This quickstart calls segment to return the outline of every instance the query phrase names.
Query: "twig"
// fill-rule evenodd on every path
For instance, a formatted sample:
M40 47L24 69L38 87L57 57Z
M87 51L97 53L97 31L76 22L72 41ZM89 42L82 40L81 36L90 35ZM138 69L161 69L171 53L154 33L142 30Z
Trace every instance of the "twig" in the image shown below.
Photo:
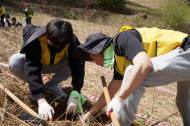
M153 115L154 109L155 97L155 88L153 88L153 92L152 97L153 95L152 99L151 112Z
M95 119L95 118L99 116L104 112L102 111L96 115L94 119L97 121L96 122L101 125L98 121L98 120Z
M9 65L6 63L0 62L0 66L2 66L8 68Z
M98 125L102 126L103 125L99 122L97 122L99 121L95 118L101 115L103 113L101 112L99 113L87 122L90 123L91 121L95 121ZM81 120L81 122L82 122L82 121Z
M169 118L179 112L176 112L178 111L174 112L164 118L159 120L152 124L151 125L151 126L155 126L161 122L162 122Z
M7 94L4 98L4 101L3 106L4 110L5 110L7 103L7 96L6 98ZM1 124L4 120L4 113L2 113L1 118Z
M9 115L21 123L27 126L31 126L30 125L19 119L10 113L5 111L4 109L0 107L0 111L1 111Z
M3 91L10 97L21 107L27 112L31 115L35 117L38 117L38 114L24 103L17 97L11 92L1 84L0 85L0 89Z

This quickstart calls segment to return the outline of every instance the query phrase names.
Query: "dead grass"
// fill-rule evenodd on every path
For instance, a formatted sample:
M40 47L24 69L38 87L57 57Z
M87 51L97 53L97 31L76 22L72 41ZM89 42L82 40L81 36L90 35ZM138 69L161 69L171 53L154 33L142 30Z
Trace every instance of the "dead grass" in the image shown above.
M139 110L137 114L137 122L142 126L182 126L182 121L178 112L175 106L175 94L169 93L162 90L157 89L153 88L149 88L143 97L139 106ZM118 24L114 23L111 26L111 23L105 24L100 24L95 21L92 23L80 20L72 20L64 19L71 22L73 26L75 33L79 38L82 43L88 35L94 32L103 32L111 36L115 35L117 31L119 25L128 23L136 25L136 16L120 16L127 20L125 21L117 21L118 14L114 14L112 21L119 22ZM90 100L86 106L86 111L91 107L91 103L95 102L102 92L102 88L101 84L100 75L104 75L106 77L107 83L112 79L112 71L98 66L88 62L87 61L85 71L85 80L84 87L81 92ZM14 53L18 52L21 46L22 42L22 29L3 29L5 30L0 29L0 51L0 62L8 62L9 57ZM3 67L0 67L0 84L4 85L23 101L37 112L37 109L34 105L34 103L31 103L27 84L24 82L12 77L7 69ZM0 107L5 111L0 111L0 122L2 126L4 125L7 126L12 125L25 126L18 118L22 114L23 110L14 102L6 95L2 92L0 92ZM51 125L56 126L79 126L83 125L79 119L75 117L71 117L70 119L65 117L64 108L63 106L58 106L58 100L54 104L58 107L56 112L58 113L55 120ZM50 20L56 18L53 16L48 14L40 13L36 13L33 19L33 23L37 25L44 25L50 21ZM104 112L100 112L97 117L89 123L85 124L87 126L101 126L109 123L109 120L105 117ZM176 85L172 84L174 85L168 86L163 86L174 93L176 90ZM67 79L69 80L63 82L63 87L70 87L71 78ZM22 15L18 13L14 13L20 18L18 19L23 20ZM147 1L152 3L150 0L145 0ZM145 20L148 22L149 19ZM144 0L140 2L145 2Z
M178 126L182 125L179 115L179 114L176 109L175 106L174 102L175 96L158 91L153 89L149 89L143 98L139 107L139 111L138 114L142 115L138 117L138 122L143 125L151 125L159 121L161 121L161 123L166 122L168 123L168 126ZM104 68L97 66L91 63L87 63L86 66L86 71L85 82L84 87L82 91L83 94L89 97L89 99L93 102L95 102L97 97L101 94L102 90L102 88L100 79L100 75L105 75L108 83L111 80L112 76L112 71L104 69ZM7 86L8 90L9 89L17 96L28 105L32 107L34 107L29 100L28 95L29 97L28 89L27 85L23 82L16 79L10 78L12 77L7 76L8 71L4 70L6 69L1 68L2 73L1 74L0 79L0 83ZM8 61L8 57L13 53L18 51L20 43L20 38L15 37L11 37L14 35L12 34L7 34L12 32L6 31L5 35L3 32L3 39L5 36L8 42L13 41L14 39L15 43L11 45L10 46L7 42L4 46L5 49L2 49L1 53L6 52L6 53L7 54L2 57L2 61L6 62ZM10 99L4 94L1 91L1 103L1 107L6 111L10 113L11 113L17 117L19 116L19 111L23 110L18 106ZM72 21L70 20L75 27L76 29L75 31L82 41L87 35L83 36L82 33L84 34L85 30L81 33L78 29L80 28L82 29L83 24L76 21ZM8 125L15 124L14 120L19 123L21 123L16 120L6 114L4 116L4 120L1 119L4 124ZM98 29L102 29L106 30L106 26L105 29L101 25L98 27L93 24L87 23L89 27L87 28L91 30L86 30L87 31L98 31ZM54 122L54 126L65 125L69 125L68 123L64 122L64 118L62 122L58 121ZM69 120L70 124L70 125L81 125L80 121L78 123L75 121ZM102 125L106 122L99 123L98 121L94 120L95 126ZM70 86L70 79L65 82L63 86ZM12 45L16 45L16 48L12 48L14 47ZM7 48L11 49L11 51L7 51L8 49ZM110 34L114 34L111 31ZM155 97L157 98L153 98L153 96ZM94 125L92 124L90 123L90 125ZM173 114L174 112L174 115L170 115Z

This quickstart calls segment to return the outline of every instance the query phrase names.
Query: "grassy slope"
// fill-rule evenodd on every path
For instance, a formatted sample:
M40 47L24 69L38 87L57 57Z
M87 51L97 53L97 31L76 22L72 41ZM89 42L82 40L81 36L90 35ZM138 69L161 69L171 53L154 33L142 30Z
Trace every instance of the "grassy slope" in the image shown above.
M96 32L103 32L109 35L113 36L117 31L117 27L123 24L131 24L135 26L137 25L140 26L144 24L150 26L156 24L155 19L156 19L153 15L148 15L148 19L144 19L142 15L147 14L145 7L139 7L131 3L127 6L130 8L136 7L137 14L129 15L128 16L116 13L112 14L108 11L102 13L107 15L105 22L100 22L106 18L102 18L106 15L99 17L98 16L101 12L101 10L96 11L92 10L87 10L90 12L86 12L85 15L89 14L90 16L85 19L80 16L79 20L65 19L72 23L74 30L75 34L78 36L81 41L84 41L87 36L91 33ZM165 92L155 89L150 88L143 97L143 98L139 107L138 118L138 122L142 125L151 125L159 121L163 122L167 122L167 125L178 126L182 125L179 115L176 110L174 101L175 97L172 93L165 93ZM100 75L105 75L108 81L111 80L112 73L113 72L97 66L91 63L86 63L86 71L85 82L84 87L82 91L84 94L96 96L100 95L102 87L100 79ZM5 31L0 30L0 41L1 45L0 60L4 62L7 62L10 55L18 51L20 47L22 39L21 34L21 29L17 30L17 31L13 30L9 31L9 30ZM4 72L1 72L0 83L11 87L12 85L16 88L9 88L24 101L29 104L27 97L28 94L27 89L22 93L19 92L20 88L23 89L22 83L20 81L9 78ZM35 14L33 19L33 23L37 25L44 25L52 19L56 17L62 18L63 16L59 16L52 14L44 13L46 6L41 11L38 7L38 4L34 4L35 10ZM143 2L143 6L149 2L153 8L155 4L147 0L133 0L136 2ZM18 16L21 21L23 15L17 12L12 12L12 14ZM7 98L2 95L0 101L1 107ZM163 88L175 90L175 85L171 85L173 86L167 86ZM69 85L70 80L63 82ZM77 8L73 8L81 11L83 9ZM41 12L37 13L36 12L38 8L40 11ZM49 4L48 9L51 9L51 6ZM91 19L90 24L87 20ZM94 16L97 18L90 19ZM4 106L7 108L11 105ZM16 106L15 103L12 107ZM23 97L24 94L26 97ZM16 87L13 85L17 85ZM176 114L170 115L174 113ZM169 118L165 117L169 116Z

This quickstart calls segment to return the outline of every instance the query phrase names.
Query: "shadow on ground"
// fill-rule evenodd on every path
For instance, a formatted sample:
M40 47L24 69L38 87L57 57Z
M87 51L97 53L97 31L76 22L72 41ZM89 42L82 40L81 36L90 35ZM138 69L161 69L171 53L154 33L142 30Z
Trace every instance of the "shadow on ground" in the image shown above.
M77 123L75 124L78 125L82 123L80 119L81 115L82 114L76 114L66 115L65 110L66 112L67 102L68 99L57 99L51 95L50 94L46 94L46 97L48 101L54 109L55 112L54 117L54 123L58 123L61 125L65 124L69 125L73 123ZM91 121L87 123L93 126L100 125L100 124L103 125L107 124L111 121L109 119L104 112L99 112L101 113L94 117L94 119L90 120ZM19 118L22 120L31 120L30 122L34 124L41 122L37 119L35 119L31 116L26 113L23 112L20 116ZM87 112L92 106L92 101L91 103L88 99L83 106L84 113L85 112ZM64 87L63 90L69 95L71 91L71 87ZM33 109L37 111L37 104L33 101L31 100L32 105L33 103ZM60 126L57 124L56 124L56 126Z
M5 0L2 4L6 6L10 8L8 9L14 8L14 12L15 11L20 13L24 7L25 6L30 3L31 4L33 8L35 13L39 13L37 12L49 14L56 17L61 17L69 19L78 19L82 20L85 18L89 19L89 21L92 21L92 19L104 18L109 17L111 14L116 13L114 14L130 15L134 15L138 13L148 13L153 11L154 10L148 7L144 6L143 6L138 3L133 2L129 1L126 2L126 6L122 8L108 8L97 5L95 1L93 0L77 0L79 1L73 0L55 0L51 1L47 0L40 1L40 0L33 1L27 0Z

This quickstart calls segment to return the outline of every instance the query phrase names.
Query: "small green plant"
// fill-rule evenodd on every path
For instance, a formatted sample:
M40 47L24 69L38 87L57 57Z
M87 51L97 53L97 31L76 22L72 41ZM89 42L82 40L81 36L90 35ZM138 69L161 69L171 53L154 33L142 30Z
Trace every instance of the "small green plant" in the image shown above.
M73 19L78 19L77 14L73 11L68 9L64 9L62 12L62 13L64 17L64 18Z
M189 23L190 15L189 17L190 10L188 5L186 1L184 0L167 0L165 3L161 12L162 12L163 18L166 24L167 25L168 25L176 29L184 28L185 27L184 25Z
M125 6L126 0L96 0L98 5L109 8L120 8Z

